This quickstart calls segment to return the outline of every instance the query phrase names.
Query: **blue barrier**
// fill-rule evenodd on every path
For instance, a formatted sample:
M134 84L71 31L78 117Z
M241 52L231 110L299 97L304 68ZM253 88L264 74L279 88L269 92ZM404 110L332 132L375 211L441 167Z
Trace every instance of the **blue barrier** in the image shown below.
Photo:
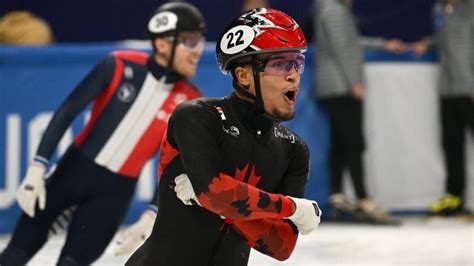
M12 231L20 210L14 199L14 192L25 173L29 156L36 151L31 148L39 137L32 138L36 123L44 112L51 113L96 63L110 52L117 49L128 49L127 47L114 43L81 45L75 44L60 45L38 48L0 46L0 151L0 169L5 170L0 176L0 233L7 233ZM307 66L302 78L295 119L286 124L309 144L311 155L311 169L309 182L306 191L306 197L317 200L322 206L326 205L329 192L326 159L328 147L328 128L326 117L313 100L312 79L313 68L311 48L307 55ZM213 47L209 46L205 50L194 82L206 96L215 97L226 95L231 92L231 78L221 74L216 64ZM432 61L436 59L432 54L416 59L413 54L407 53L401 56L395 56L391 54L370 51L365 55L368 61L393 60L416 61ZM137 199L132 202L126 222L134 221L148 203ZM82 127L85 118L83 113L72 124L72 133L78 133Z

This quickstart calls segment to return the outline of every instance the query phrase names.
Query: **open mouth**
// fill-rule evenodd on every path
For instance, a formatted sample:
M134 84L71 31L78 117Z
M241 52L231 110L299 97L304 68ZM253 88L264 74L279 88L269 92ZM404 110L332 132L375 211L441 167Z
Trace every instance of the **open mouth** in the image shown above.
M285 93L285 96L292 102L294 102L295 101L296 93L295 91L289 91Z

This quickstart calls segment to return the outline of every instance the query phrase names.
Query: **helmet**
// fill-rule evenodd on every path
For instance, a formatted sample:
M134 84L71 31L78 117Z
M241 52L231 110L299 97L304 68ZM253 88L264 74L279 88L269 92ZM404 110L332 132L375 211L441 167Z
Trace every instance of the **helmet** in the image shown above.
M228 74L236 60L249 56L264 53L292 51L304 52L307 48L307 43L303 32L295 20L283 12L270 8L257 8L243 14L232 21L220 37L216 46L216 56L219 67L224 74Z
M158 7L148 21L147 30L148 35L153 39L159 37L172 35L176 35L180 32L195 31L205 31L206 29L204 18L200 11L194 5L183 2L170 2Z

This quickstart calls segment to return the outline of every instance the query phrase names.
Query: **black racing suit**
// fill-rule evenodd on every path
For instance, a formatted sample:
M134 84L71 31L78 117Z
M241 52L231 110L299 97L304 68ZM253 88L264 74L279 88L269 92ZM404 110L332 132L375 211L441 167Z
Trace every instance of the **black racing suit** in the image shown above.
M309 171L309 152L307 146L300 138L278 123L255 111L253 105L242 100L235 95L217 99L202 98L180 104L170 118L167 132L162 144L159 166L159 213L151 235L140 249L136 251L128 261L127 265L232 266L247 265L250 247L280 260L288 258L295 246L298 233L293 223L286 219L291 213L291 200L284 195L302 198ZM174 178L182 173L187 173L201 206L195 205L189 206L182 203L173 190Z

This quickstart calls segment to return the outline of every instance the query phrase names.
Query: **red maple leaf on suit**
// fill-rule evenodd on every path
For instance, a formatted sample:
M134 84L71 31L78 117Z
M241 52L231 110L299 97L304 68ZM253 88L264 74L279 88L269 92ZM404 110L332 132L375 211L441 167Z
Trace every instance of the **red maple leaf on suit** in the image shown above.
M261 178L261 176L257 176L255 173L255 168L256 167L252 166L248 180L249 181L245 182L253 186L256 186L259 182ZM247 163L243 169L240 169L236 168L236 171L234 176L235 178L236 179L243 182L249 166Z

